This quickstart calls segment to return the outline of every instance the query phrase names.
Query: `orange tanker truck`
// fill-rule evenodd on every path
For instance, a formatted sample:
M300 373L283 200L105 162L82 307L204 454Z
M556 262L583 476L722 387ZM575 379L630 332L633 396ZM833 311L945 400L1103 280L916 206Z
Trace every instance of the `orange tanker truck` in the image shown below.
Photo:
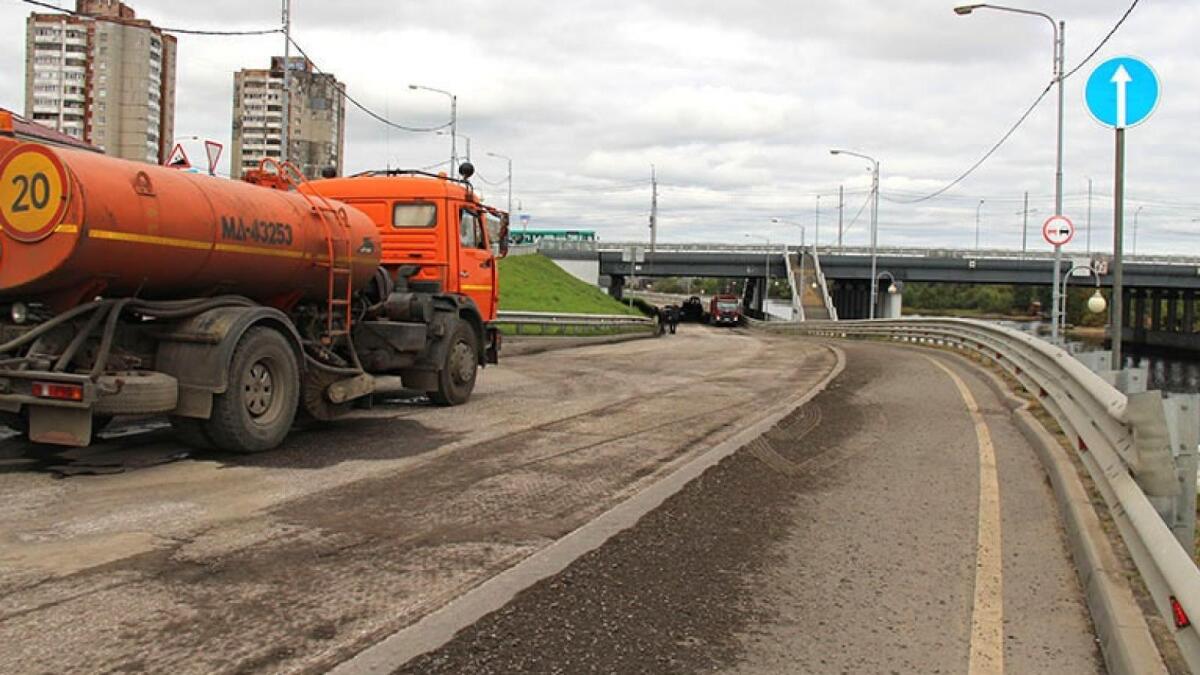
M90 444L93 430L115 415L167 414L176 432L190 445L242 452L262 451L280 445L298 413L326 421L346 413L354 401L374 393L378 375L399 376L405 388L423 391L440 405L465 404L474 389L478 367L498 361L500 340L492 325L498 298L493 240L503 241L508 216L484 205L468 183L472 168L463 165L464 180L412 173L388 172L305 183L292 166L268 160L243 181L232 181L17 140L0 120L0 421L27 432L33 442L77 446Z

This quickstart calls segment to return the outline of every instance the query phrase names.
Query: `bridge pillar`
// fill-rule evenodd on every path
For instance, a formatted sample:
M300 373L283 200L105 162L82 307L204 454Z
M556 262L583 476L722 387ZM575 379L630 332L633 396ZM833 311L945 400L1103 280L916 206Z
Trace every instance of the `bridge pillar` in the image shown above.
M1163 314L1162 310L1163 296L1163 292L1158 289L1150 289L1149 293L1150 297L1150 317L1151 323L1150 330L1157 332L1163 330Z
M1179 332L1185 335L1192 335L1196 330L1196 291L1183 291L1183 329Z
M1172 332L1180 332L1179 315L1179 295L1178 291L1172 289L1164 292L1166 296L1166 323L1165 330Z
M1144 289L1135 289L1134 304L1135 308L1132 327L1134 331L1135 340L1144 341L1147 324L1147 291Z
M625 277L622 275L611 275L608 290L609 295L615 299L619 300L623 300L625 281Z
M1123 290L1123 298L1121 324L1123 328L1133 328L1135 325L1134 317L1136 316L1135 308L1133 302L1135 296L1134 289L1127 287Z

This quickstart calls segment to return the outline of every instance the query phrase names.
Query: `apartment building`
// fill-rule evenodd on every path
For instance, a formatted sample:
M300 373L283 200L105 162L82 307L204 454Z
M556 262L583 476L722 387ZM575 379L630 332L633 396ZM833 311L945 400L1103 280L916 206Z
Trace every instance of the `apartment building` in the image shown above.
M334 75L315 72L310 62L302 57L292 57L286 61L291 73L290 120L287 159L293 163L309 178L319 178L325 168L332 168L340 175L344 167L345 101L340 92L340 84ZM272 57L270 69L244 69L234 74L231 172L235 178L254 168L266 157L279 158L283 157L284 99L284 57Z
M33 13L27 18L26 45L26 118L100 148L108 154L132 160L161 163L173 147L177 40L136 15L133 9L117 0L76 0L76 14Z

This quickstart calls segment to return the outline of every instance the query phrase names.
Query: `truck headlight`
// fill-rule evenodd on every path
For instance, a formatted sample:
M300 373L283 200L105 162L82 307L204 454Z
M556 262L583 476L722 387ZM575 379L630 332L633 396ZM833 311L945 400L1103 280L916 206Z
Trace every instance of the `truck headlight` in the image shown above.
M11 318L13 322L19 325L25 323L28 318L28 307L24 303L16 302L11 306Z

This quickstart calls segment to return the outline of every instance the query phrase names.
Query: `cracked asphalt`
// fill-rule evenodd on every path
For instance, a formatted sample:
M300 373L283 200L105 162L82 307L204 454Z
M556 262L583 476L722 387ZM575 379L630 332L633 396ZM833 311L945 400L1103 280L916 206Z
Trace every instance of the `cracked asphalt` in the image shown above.
M89 449L48 458L12 439L0 442L0 645L0 673L154 672L193 673L321 672L434 610L603 512L729 436L772 404L810 388L834 366L831 352L817 343L690 326L677 336L511 358L482 374L476 396L462 409L441 409L409 400L387 401L331 426L297 431L276 451L254 456L189 455L154 421L143 421ZM753 520L744 522L747 537L758 537Z
M704 474L634 526L460 633L445 646L396 668L402 674L471 673L963 673L971 670L980 497L980 456L973 418L951 379L928 358L932 352L875 344L843 343L848 368L826 391L764 435ZM982 600L1003 619L997 650L1003 664L995 673L1095 673L1105 671L1051 490L1037 458L982 375L963 360L948 355L932 355L961 378L976 401L994 447L999 488L1001 594Z

